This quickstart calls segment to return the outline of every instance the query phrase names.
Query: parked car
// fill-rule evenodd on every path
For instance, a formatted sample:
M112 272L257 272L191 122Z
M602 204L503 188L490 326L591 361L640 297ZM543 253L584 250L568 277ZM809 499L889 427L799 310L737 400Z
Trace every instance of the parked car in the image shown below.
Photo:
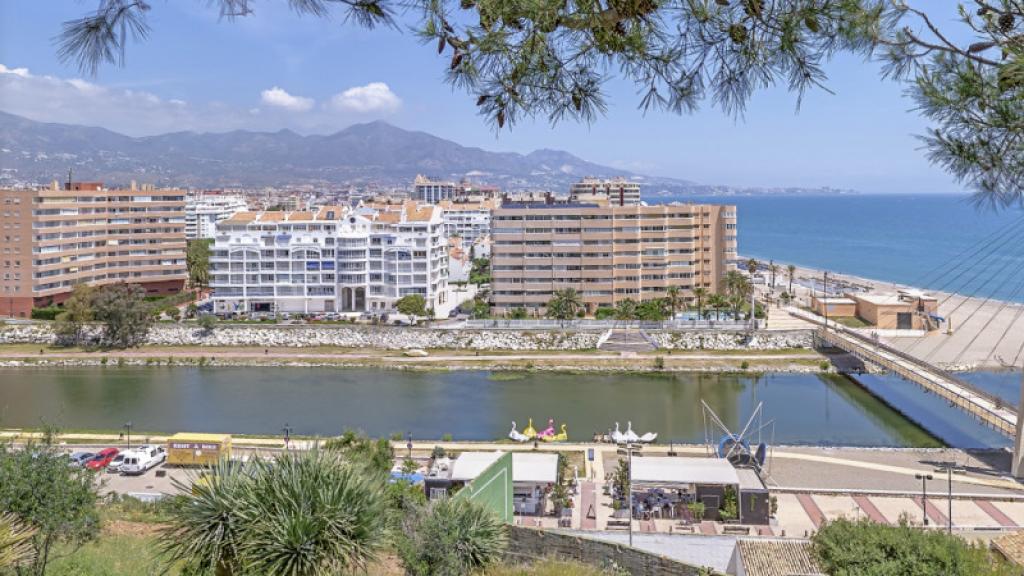
M140 475L157 466L166 460L166 452L163 447L151 445L147 445L131 451L124 459L120 469L121 473L128 475Z
M123 452L119 452L108 464L107 467L107 471L113 473L120 472L127 451Z
M114 459L121 452L116 448L107 448L100 451L90 460L86 462L85 467L91 470L100 471L108 467Z
M76 451L69 455L69 465L75 467L82 467L90 460L95 457L94 453L82 451Z

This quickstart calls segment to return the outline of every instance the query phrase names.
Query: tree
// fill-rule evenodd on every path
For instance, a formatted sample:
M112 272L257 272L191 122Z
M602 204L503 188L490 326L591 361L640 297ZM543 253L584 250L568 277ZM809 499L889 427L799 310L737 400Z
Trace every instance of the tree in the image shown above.
M683 0L600 3L553 0L514 2L495 0L421 0L405 6L419 8L413 25L422 41L448 57L445 81L475 97L479 113L499 129L524 117L545 116L553 123L566 118L591 122L606 109L604 86L612 76L625 77L637 86L641 108L690 113L708 99L727 114L739 117L755 91L783 84L795 93L798 106L808 89L827 89L823 63L842 51L862 55L885 63L882 76L905 83L918 109L934 124L923 137L930 159L976 190L978 200L1003 207L1024 202L1024 43L1020 42L1024 8L1020 0L963 0L957 3L959 23L947 24L939 3L923 0ZM98 0L98 9L64 24L58 43L58 56L92 75L105 63L123 63L128 39L140 40L148 36L151 2L136 0ZM333 6L344 11L344 17L368 28L398 25L392 11L398 0L288 0L295 13L331 18ZM249 0L213 0L224 18L233 19L253 13Z
M552 296L547 305L547 316L560 320L569 320L575 318L584 305L581 297L575 288L568 288L553 292Z
M757 272L759 265L758 260L751 258L746 261L745 266L749 274L752 276Z
M749 279L736 270L730 270L723 276L723 285L725 294L733 308L734 317L738 318L740 310L750 295L753 288Z
M195 289L201 290L209 286L209 279L210 240L202 239L189 241L186 253L186 265L190 286Z
M791 295L793 294L793 283L795 276L796 270L796 266L792 264L787 265L787 270L789 283L789 287L787 292Z
M525 308L521 307L517 307L512 310L510 314L510 318L517 320L522 320L527 318L527 312Z
M469 274L469 282L473 284L485 284L491 282L490 260L487 258L474 258L472 262L471 270Z
M627 298L616 303L615 308L615 320L626 321L635 319L637 315L637 302L631 299Z
M772 261L769 264L770 278L770 282L771 290L774 291L776 276L780 269L780 267Z
M665 302L666 302L670 309L672 318L675 318L677 310L682 301L682 292L679 286L675 285L671 285L666 290Z
M104 324L104 328L101 340L104 345L117 348L127 348L136 346L144 342L153 321L151 307L145 300L145 292L140 285L121 283L102 287L98 289L93 300L94 319Z
M56 558L55 548L60 542L67 545L65 554L73 554L78 547L96 537L99 527L99 517L97 508L98 492L93 473L85 468L69 466L67 457L51 443L52 433L41 443L29 443L23 449L15 450L10 444L0 444L0 509L15 516L20 525L15 527L20 533L26 527L33 531L31 536L32 560L25 569L19 568L19 573L41 576L45 573L49 562Z
M274 460L250 459L243 468L222 463L208 473L206 481L193 484L177 479L172 481L183 495L183 504L174 509L166 526L160 534L160 545L169 561L182 563L187 570L200 573L216 572L222 575L261 574L271 576L295 575L320 576L363 571L374 559L386 540L386 516L380 478L367 476L359 467L350 465L338 453L314 448L308 451L293 451L277 456Z
M697 301L698 314L699 318L703 318L703 309L704 299L707 294L707 290L702 287L697 287L693 289L693 294Z
M457 576L475 572L501 560L507 545L507 539L503 522L492 511L465 498L444 498L432 502L420 513L407 515L402 537L397 548L407 573L416 576Z
M75 286L70 297L64 304L64 312L58 315L54 326L54 330L59 342L68 345L77 345L84 339L86 326L93 320L93 304L96 293L94 288L84 283Z
M726 308L730 306L729 300L721 294L716 293L711 295L708 299L708 306L715 311L715 319L720 320L720 312L722 308Z
M813 551L825 573L837 576L880 576L892 574L910 574L944 576L993 576L1019 573L1002 562L997 561L982 545L974 545L940 530L936 531L921 530L909 525L905 516L897 526L875 523L866 519L854 521L843 518L823 524L812 538Z
M421 295L417 294L411 294L401 297L395 304L395 308L401 313L413 317L421 317L427 315L425 298Z
M215 316L211 314L205 314L200 316L198 320L198 324L206 334L212 333L216 326L217 320Z
M635 307L635 315L638 319L648 321L661 321L665 319L668 307L666 303L663 299L654 299L650 300L645 300Z

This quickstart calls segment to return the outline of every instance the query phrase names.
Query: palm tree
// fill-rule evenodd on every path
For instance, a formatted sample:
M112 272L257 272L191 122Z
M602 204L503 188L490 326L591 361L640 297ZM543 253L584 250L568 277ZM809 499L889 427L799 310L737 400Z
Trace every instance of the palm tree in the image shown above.
M174 480L175 486L185 495L183 504L172 511L170 520L160 534L161 547L170 561L181 561L185 568L194 572L231 576L245 574L325 576L365 570L385 541L387 532L381 474L374 475L368 468L350 465L340 452L314 448L308 451L286 453L272 461L257 459L248 462L244 471L225 463L218 464L200 482Z
M780 269L780 267L772 261L771 261L769 265L770 276L771 280L771 287L772 291L774 291L776 276Z
M634 319L636 317L637 307L637 303L633 300L627 298L617 303L615 307L615 316L616 320L621 320L626 321Z
M698 315L699 318L703 318L703 306L704 298L707 294L707 290L702 287L695 287L692 291L697 301Z
M723 282L725 293L733 306L734 316L738 318L740 309L752 289L752 285L749 279L736 270L731 270L724 275Z
M759 264L757 260L753 258L747 259L746 266L747 270L752 277L758 269Z
M681 289L675 285L667 287L665 300L671 310L672 317L674 318L676 314L677 308L681 302Z
M793 292L793 283L795 275L796 270L796 266L792 264L787 265L789 285L788 293L792 296Z
M35 557L35 550L33 546L32 539L35 534L36 530L23 523L14 514L1 514L0 519L0 571L31 563Z
M708 299L708 306L714 309L716 320L720 320L720 310L729 306L729 301L721 294L716 293L711 295Z
M580 295L575 288L567 288L562 290L558 290L553 293L547 307L547 316L561 320L569 320L575 318L579 310L582 310L584 304Z

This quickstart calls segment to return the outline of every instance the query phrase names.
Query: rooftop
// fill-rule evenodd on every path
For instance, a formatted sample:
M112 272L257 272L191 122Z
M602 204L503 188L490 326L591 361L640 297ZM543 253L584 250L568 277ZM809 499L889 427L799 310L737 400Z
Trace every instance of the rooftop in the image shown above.
M558 455L553 453L513 452L513 482L525 482L553 484L557 482L558 466Z
M746 576L826 576L812 553L811 542L798 540L739 539L736 550L742 562L743 572Z
M499 459L504 453L500 451L493 452L463 452L456 459L452 465L450 478L451 480L470 481L476 478Z
M682 457L648 457L633 458L631 476L632 481L640 483L673 484L739 485L740 479L735 468L728 460L716 458Z
M877 305L906 305L914 303L919 299L925 301L933 302L937 299L933 296L922 294L916 295L912 297L903 297L899 294L883 294L860 293L852 295L852 298Z

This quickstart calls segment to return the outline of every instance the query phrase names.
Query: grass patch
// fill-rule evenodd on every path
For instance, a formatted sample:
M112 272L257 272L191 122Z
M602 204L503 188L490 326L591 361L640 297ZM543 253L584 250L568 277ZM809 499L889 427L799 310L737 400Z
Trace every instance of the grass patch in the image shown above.
M526 379L527 374L517 371L495 371L488 374L488 380L500 382L501 381L514 381Z
M77 550L65 548L58 549L59 559L50 563L46 572L47 576L78 576L82 575L101 576L155 576L163 574L173 576L181 574L177 567L165 565L158 556L156 538L152 536L136 536L125 534L117 535L105 534L98 539L83 546Z
M850 328L864 328L869 327L872 325L857 317L828 317L829 322L834 322Z
M551 560L545 560L533 564L512 566L508 565L495 566L482 572L481 576L605 576L618 573L613 570L604 570L580 563Z

